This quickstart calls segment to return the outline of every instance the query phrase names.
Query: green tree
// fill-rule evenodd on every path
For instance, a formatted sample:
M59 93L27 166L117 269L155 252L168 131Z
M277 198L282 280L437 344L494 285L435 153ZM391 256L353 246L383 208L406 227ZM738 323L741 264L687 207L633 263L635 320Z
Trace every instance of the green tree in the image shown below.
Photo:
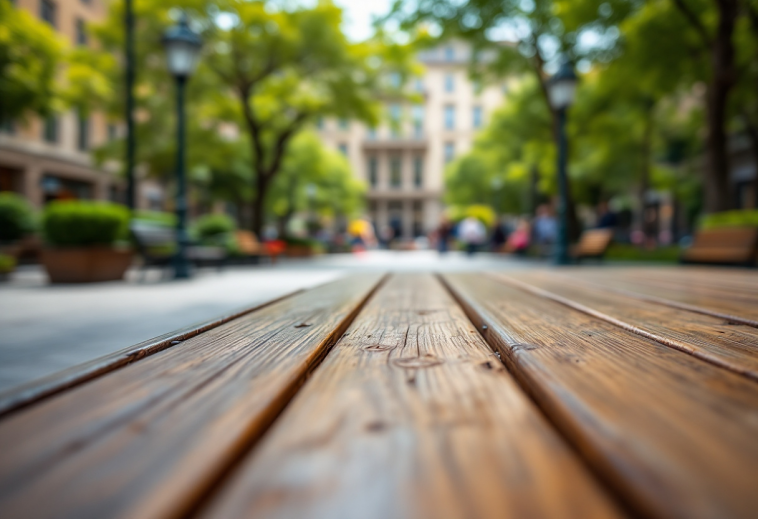
M7 0L0 0L0 121L7 121L24 116L27 111L45 115L53 111L57 100L56 89L56 76L59 70L59 65L64 55L64 45L52 29L29 14L15 7Z

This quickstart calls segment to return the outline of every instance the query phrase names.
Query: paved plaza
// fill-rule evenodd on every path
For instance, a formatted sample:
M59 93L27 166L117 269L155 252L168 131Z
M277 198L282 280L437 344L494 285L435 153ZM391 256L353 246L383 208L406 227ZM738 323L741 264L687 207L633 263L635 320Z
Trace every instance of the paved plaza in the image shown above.
M376 271L467 271L530 268L539 263L483 254L470 258L458 253L451 253L442 258L432 251L399 252L389 251L373 251L368 253L328 255L300 261L282 261L274 266L230 267L222 271L202 270L190 281L161 281L158 272L149 272L145 279L138 272L129 272L128 281L87 285L49 285L42 270L37 267L22 267L8 283L0 284L0 390L4 390L174 330L211 319L230 311L255 305L297 290L324 283L351 272Z

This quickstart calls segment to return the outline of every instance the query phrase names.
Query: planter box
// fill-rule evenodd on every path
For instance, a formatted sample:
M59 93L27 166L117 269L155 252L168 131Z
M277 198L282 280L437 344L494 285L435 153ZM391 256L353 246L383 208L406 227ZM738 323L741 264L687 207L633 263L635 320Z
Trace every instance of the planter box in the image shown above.
M131 250L122 250L105 247L86 247L81 248L42 249L41 261L45 268L52 283L82 283L121 280L132 262L133 254Z
M287 257L309 257L314 255L315 251L313 247L305 245L289 245L289 243L286 247L284 252Z

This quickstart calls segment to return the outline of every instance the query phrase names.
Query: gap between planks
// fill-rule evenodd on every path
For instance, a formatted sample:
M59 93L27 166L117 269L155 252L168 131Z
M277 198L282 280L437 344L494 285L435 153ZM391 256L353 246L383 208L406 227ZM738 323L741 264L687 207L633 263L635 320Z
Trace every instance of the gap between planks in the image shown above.
M659 343L687 354L716 366L746 377L751 380L758 382L758 373L750 369L744 368L734 363L722 359L706 351L702 351L688 347L679 341L670 339L659 334L647 331L637 326L618 318L614 317L585 305L531 284L507 276L491 273L486 274L500 283L504 283L542 298L548 299L580 312L602 320L627 331ZM703 312L699 312L712 317L716 316ZM677 305L665 305L673 307ZM676 308L682 310L687 310L683 308Z

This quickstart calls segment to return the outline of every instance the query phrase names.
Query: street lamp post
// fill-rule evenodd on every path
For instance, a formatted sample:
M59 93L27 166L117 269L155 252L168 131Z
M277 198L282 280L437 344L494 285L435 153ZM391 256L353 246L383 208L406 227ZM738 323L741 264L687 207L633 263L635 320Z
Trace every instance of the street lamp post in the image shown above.
M496 214L500 214L501 208L501 189L503 185L503 180L499 177L493 177L490 182L490 185L493 191L493 204Z
M558 72L550 78L548 85L548 94L551 106L555 109L558 117L558 181L559 187L558 228L555 250L555 264L564 265L570 264L568 226L568 209L569 195L568 190L567 167L566 113L568 109L574 102L577 83L577 77L570 61L564 58Z
M176 177L177 183L175 208L177 219L176 227L177 243L177 249L174 260L174 279L184 279L189 277L190 272L187 254L188 238L186 226L187 205L185 169L185 115L184 96L186 82L195 70L199 56L202 42L199 36L190 29L186 15L182 14L179 24L168 29L163 38L163 44L166 51L169 72L173 75L176 81L177 101L177 138Z

